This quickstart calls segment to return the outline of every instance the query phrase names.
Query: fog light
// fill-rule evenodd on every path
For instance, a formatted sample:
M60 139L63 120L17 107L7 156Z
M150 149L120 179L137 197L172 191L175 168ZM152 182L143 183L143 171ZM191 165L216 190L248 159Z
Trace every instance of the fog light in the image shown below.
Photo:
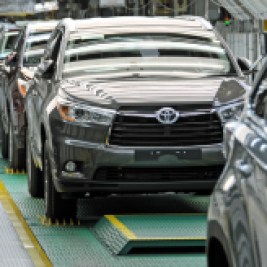
M77 167L76 163L72 161L68 161L65 165L65 170L69 172L75 172L77 168Z

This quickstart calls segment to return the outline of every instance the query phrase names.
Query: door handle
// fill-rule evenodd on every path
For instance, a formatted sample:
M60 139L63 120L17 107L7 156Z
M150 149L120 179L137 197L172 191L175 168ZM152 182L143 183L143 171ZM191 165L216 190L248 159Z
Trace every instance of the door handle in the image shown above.
M236 168L244 178L248 178L252 173L253 167L252 169L252 165L248 163L243 160L237 160L235 166Z

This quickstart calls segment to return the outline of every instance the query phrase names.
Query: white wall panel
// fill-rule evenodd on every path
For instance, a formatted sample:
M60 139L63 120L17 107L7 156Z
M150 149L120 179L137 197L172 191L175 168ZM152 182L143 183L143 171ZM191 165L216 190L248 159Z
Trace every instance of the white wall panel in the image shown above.
M253 62L260 56L261 52L260 45L260 40L259 42L260 35L257 33L228 33L226 36L226 41L233 53L236 57L244 57L248 58L251 62ZM255 42L255 38L257 38L256 40Z

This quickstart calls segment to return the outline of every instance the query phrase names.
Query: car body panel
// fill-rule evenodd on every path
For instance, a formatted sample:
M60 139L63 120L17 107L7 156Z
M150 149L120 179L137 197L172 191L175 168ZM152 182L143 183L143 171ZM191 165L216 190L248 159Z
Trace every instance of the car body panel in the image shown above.
M3 88L4 95L2 109L2 122L6 135L9 131L9 127L13 128L14 141L18 152L19 149L25 156L26 134L26 120L24 104L24 99L26 92L22 93L19 87L19 83L23 83L28 88L32 79L35 68L33 62L30 66L28 61L26 65L25 57L29 60L31 56L29 53L33 46L34 40L30 40L31 36L40 34L49 33L56 26L56 22L51 23L49 22L44 22L40 23L30 23L26 25L20 33L17 45L14 50L11 58L7 60L4 74L6 78L6 82ZM44 38L42 36L34 41L42 43ZM41 27L46 26L44 29ZM37 53L40 53L39 49Z
M129 105L137 105L137 106L158 104L163 105L174 105L178 103L186 104L205 103L212 105L216 101L221 104L227 102L232 99L237 99L242 97L246 91L241 80L231 79L232 78L225 79L222 77L214 78L177 79L170 77L158 76L158 79L140 79L132 78L124 80L120 80L115 78L98 80L94 81L91 77L80 77L62 82L61 87L65 92L80 101L86 101L90 104L96 104L104 107L117 109L122 106ZM162 88L166 88L165 92Z
M9 69L6 64L5 60L6 60L8 55L15 49L18 41L20 32L20 28L13 24L3 23L5 24L1 24L0 35L0 97L1 99L0 108L4 123L3 124L3 128L4 126L7 131L6 124L7 119L5 115L8 111L5 100L7 95L6 96L7 93L5 89L8 83L9 73Z
M267 64L265 63L262 69L256 78L252 91L248 94L245 108L241 117L240 121L232 125L226 125L224 145L227 155L227 162L223 172L212 194L209 211L209 224L208 229L212 228L215 221L218 224L224 233L223 237L216 237L220 243L226 242L231 249L232 256L229 260L230 266L266 266L267 262L266 247L266 243L267 233L266 229L267 215L266 203L267 155L267 136L266 132L267 90L266 84ZM215 234L208 230L208 244ZM221 216L220 211L225 210L228 216ZM214 256L208 253L209 259Z

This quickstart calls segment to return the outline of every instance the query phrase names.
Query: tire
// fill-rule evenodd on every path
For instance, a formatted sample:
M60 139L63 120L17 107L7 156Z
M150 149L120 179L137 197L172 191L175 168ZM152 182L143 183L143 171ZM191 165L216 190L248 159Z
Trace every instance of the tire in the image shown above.
M208 249L208 253L207 257L208 261L208 267L214 267L212 266L221 267L230 267L233 265L229 263L228 255L225 252L223 247L220 242L216 239L212 238L214 239L209 243Z
M28 189L29 193L32 197L39 198L43 198L44 196L44 188L43 173L40 169L35 166L32 155L30 145L30 137L27 130L26 141L26 163L28 178Z
M45 209L45 213L46 217L52 220L52 222L56 220L61 220L76 219L77 202L76 199L62 199L62 197L60 193L56 191L53 181L52 176L49 157L48 150L48 144L46 140L45 144L44 153L44 189Z
M2 122L1 120L1 138L2 142L1 147L2 157L6 159L8 158L8 146L9 144L8 139L8 135L9 134L5 133Z
M14 136L12 123L10 121L9 125L9 129L8 138L9 139L8 146L8 151L10 167L16 170L21 170L25 169L26 162L25 157L25 151L22 149L17 148L16 140L15 140Z

